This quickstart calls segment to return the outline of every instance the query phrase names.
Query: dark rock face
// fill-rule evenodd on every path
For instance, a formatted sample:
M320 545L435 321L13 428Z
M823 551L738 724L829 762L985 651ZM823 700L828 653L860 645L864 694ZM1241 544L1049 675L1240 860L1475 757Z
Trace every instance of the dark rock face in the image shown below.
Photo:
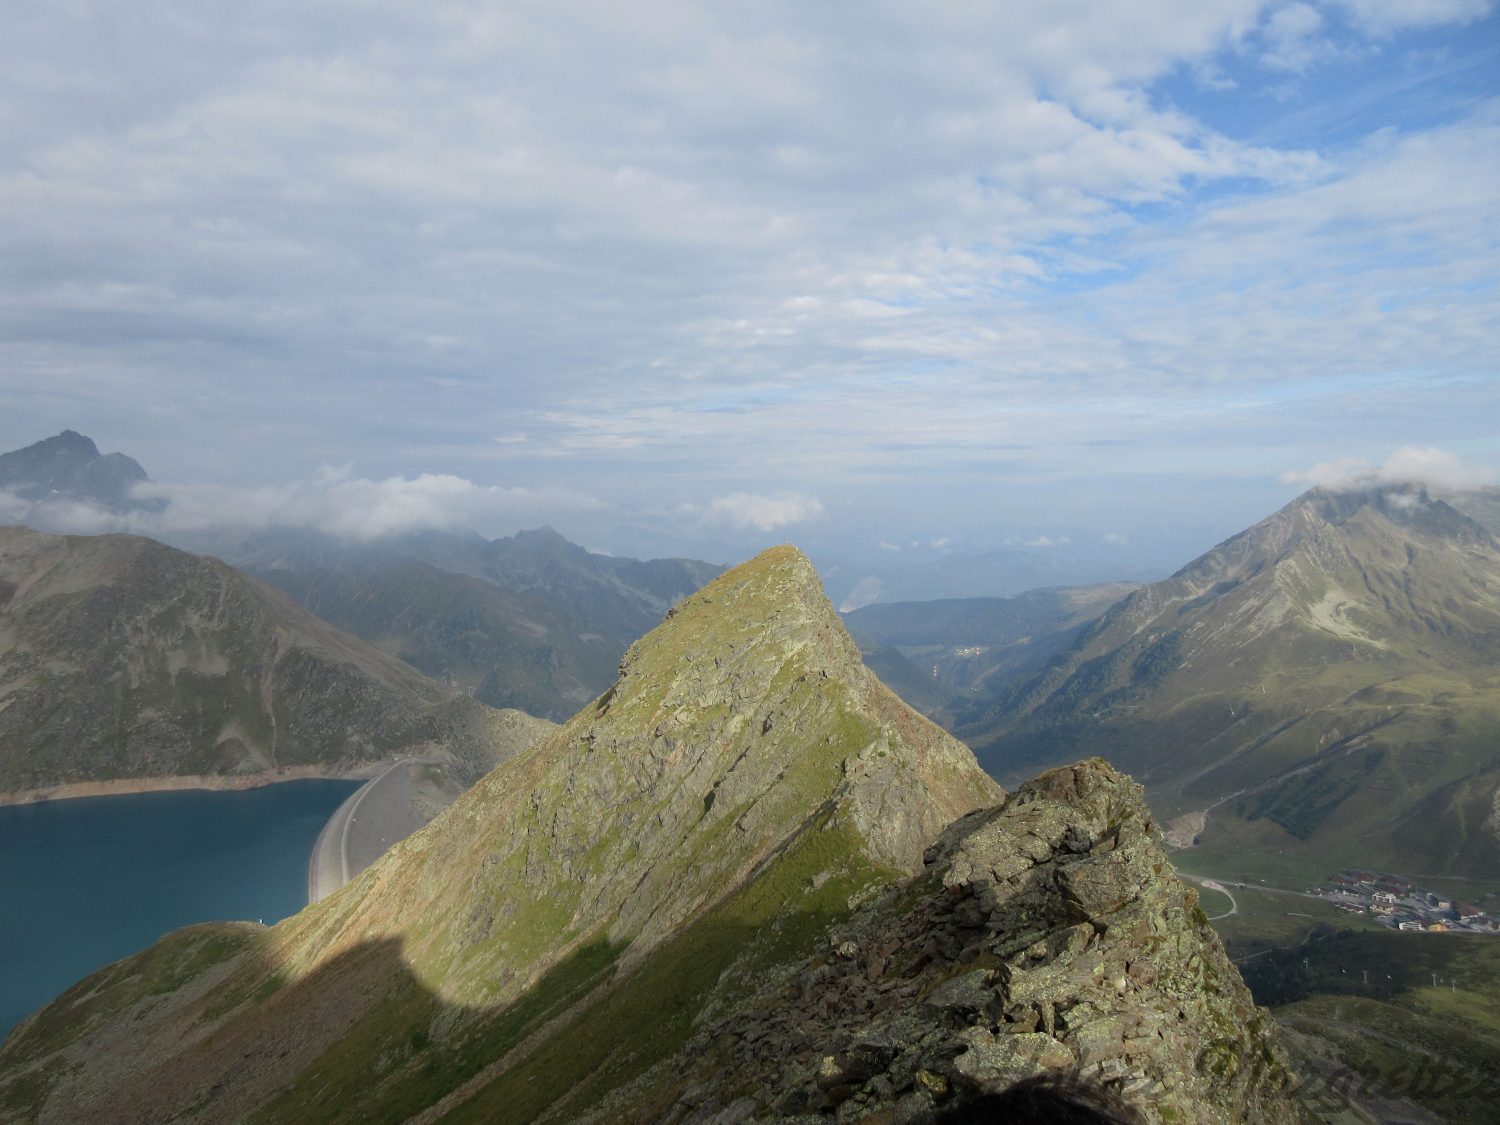
M1257 1008L1187 888L1169 867L1139 787L1097 759L1044 774L998 807L964 816L929 849L924 873L908 885L889 888L831 931L826 951L787 969L743 1009L702 1029L684 1054L693 1078L664 1120L681 1122L803 1120L921 1122L942 1107L1047 1071L1073 1071L1118 1081L1126 1097L1153 1122L1297 1121L1303 1112L1292 1096L1294 1080L1270 1016ZM758 1091L728 1100L724 1091ZM691 1061L713 1059L712 1070Z
M113 510L143 506L130 497L132 485L148 480L145 470L130 457L118 452L102 456L92 439L70 430L21 449L0 454L0 489L11 491L25 500L41 501L55 493L71 498L87 500Z

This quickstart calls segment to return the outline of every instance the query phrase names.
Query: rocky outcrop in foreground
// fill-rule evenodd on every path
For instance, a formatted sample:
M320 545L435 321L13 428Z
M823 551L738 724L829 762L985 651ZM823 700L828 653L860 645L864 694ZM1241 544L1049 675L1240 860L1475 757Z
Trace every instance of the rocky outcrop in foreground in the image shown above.
M661 1119L684 1122L836 1119L840 1122L920 1122L942 1106L1042 1073L1074 1071L1118 1081L1127 1098L1153 1122L1297 1121L1299 1109L1287 1096L1295 1083L1270 1016L1257 1008L1196 903L1196 894L1172 874L1138 786L1097 759L1049 772L1018 790L1002 806L965 816L941 835L917 880L889 885L829 932L823 949L775 974L741 1009L707 1024L663 1071L685 1066L692 1075ZM601 1122L632 1106L629 1090L591 1116Z

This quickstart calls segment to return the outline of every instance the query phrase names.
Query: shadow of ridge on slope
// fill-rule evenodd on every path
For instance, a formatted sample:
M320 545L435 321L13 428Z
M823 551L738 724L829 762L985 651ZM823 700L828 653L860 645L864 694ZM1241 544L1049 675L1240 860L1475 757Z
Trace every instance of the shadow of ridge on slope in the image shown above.
M226 1119L400 1121L432 1105L499 1061L505 1062L469 1093L493 1082L505 1096L488 1098L485 1119L527 1121L562 1101L574 1113L683 1047L705 1002L726 995L720 978L739 960L741 977L754 976L756 967L800 958L847 907L852 892L896 875L867 865L825 811L749 881L632 965L620 965L626 946L588 939L545 972L509 1006L472 1008L446 1001L424 985L407 964L400 939L361 942L292 981L271 948L274 933L248 924L198 926L176 932L143 953L93 975L24 1023L0 1052L0 1063L14 1075L0 1087L0 1116L44 1120L68 1119L82 1113L97 1121L154 1121L204 1113ZM104 1091L79 1089L68 1073L75 1061L56 1050L73 1044L132 1057L133 1071L104 1082ZM840 872L814 888L813 879L831 866Z
M273 950L279 935L246 924L183 931L90 979L27 1025L27 1043L11 1041L0 1058L14 1076L0 1090L0 1107L23 1119L160 1122L195 1117L259 1121L483 1121L679 1119L751 1099L774 1114L831 1110L869 1079L866 1096L889 1102L925 1071L938 1095L966 1097L1045 1068L1083 1066L1126 1077L1162 1120L1300 1120L1274 1027L1255 1008L1190 890L1171 875L1136 786L1096 759L1044 775L1000 804L956 819L927 851L922 874L910 880L868 864L852 831L827 804L743 884L648 952L584 938L509 1005L476 1008L445 1002L415 977L400 938L356 943L292 981ZM95 1072L75 1075L56 1038L74 1041Z

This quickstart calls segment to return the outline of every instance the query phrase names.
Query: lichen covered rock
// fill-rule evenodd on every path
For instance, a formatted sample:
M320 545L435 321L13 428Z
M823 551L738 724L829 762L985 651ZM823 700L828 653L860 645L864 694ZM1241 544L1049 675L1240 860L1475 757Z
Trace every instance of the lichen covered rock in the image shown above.
M703 1026L679 1063L697 1072L662 1121L709 1122L730 1107L719 1091L756 1091L732 1103L737 1121L921 1122L938 1108L1049 1071L1073 1071L1114 1080L1149 1120L1168 1122L1297 1121L1302 1111L1292 1094L1295 1081L1269 1015L1257 1008L1196 903L1196 894L1172 873L1139 786L1096 759L1044 774L997 807L962 817L929 849L923 874L904 885L892 885L837 926L826 951L788 968L734 1015ZM639 1090L622 1092L596 1119L629 1105Z

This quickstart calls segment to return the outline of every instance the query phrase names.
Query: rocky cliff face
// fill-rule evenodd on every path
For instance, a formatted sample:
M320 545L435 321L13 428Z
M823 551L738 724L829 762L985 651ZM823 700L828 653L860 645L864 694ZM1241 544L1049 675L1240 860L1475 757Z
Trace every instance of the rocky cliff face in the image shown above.
M819 1119L920 1122L939 1107L1043 1073L1074 1070L1113 1080L1152 1122L1295 1122L1294 1078L1269 1016L1257 1010L1189 890L1172 874L1138 786L1097 759L1044 774L995 807L961 818L929 849L921 876L886 886L829 931L823 948L762 981L747 1002L704 1023L681 1056L604 1104L592 1120L630 1119L645 1093L668 1072L687 1073L662 1119L673 1121Z
M219 562L131 536L54 537L14 526L0 529L0 792L35 791L66 783L186 775L243 775L290 767L348 768L400 752L447 753L472 780L525 741L513 739L519 719L507 720L315 618L287 598Z
M196 927L89 979L20 1026L0 1052L0 1102L22 1120L319 1120L775 1120L797 1116L917 1120L933 1106L1034 1068L1081 1063L1129 1074L1157 1119L1217 1121L1267 1108L1294 1112L1277 1094L1282 1056L1210 932L1163 860L1137 788L1094 763L1049 776L1007 800L964 747L902 705L864 669L804 557L781 547L727 574L684 603L625 656L617 685L548 739L499 767L424 830L402 842L341 892L268 931L252 926Z

